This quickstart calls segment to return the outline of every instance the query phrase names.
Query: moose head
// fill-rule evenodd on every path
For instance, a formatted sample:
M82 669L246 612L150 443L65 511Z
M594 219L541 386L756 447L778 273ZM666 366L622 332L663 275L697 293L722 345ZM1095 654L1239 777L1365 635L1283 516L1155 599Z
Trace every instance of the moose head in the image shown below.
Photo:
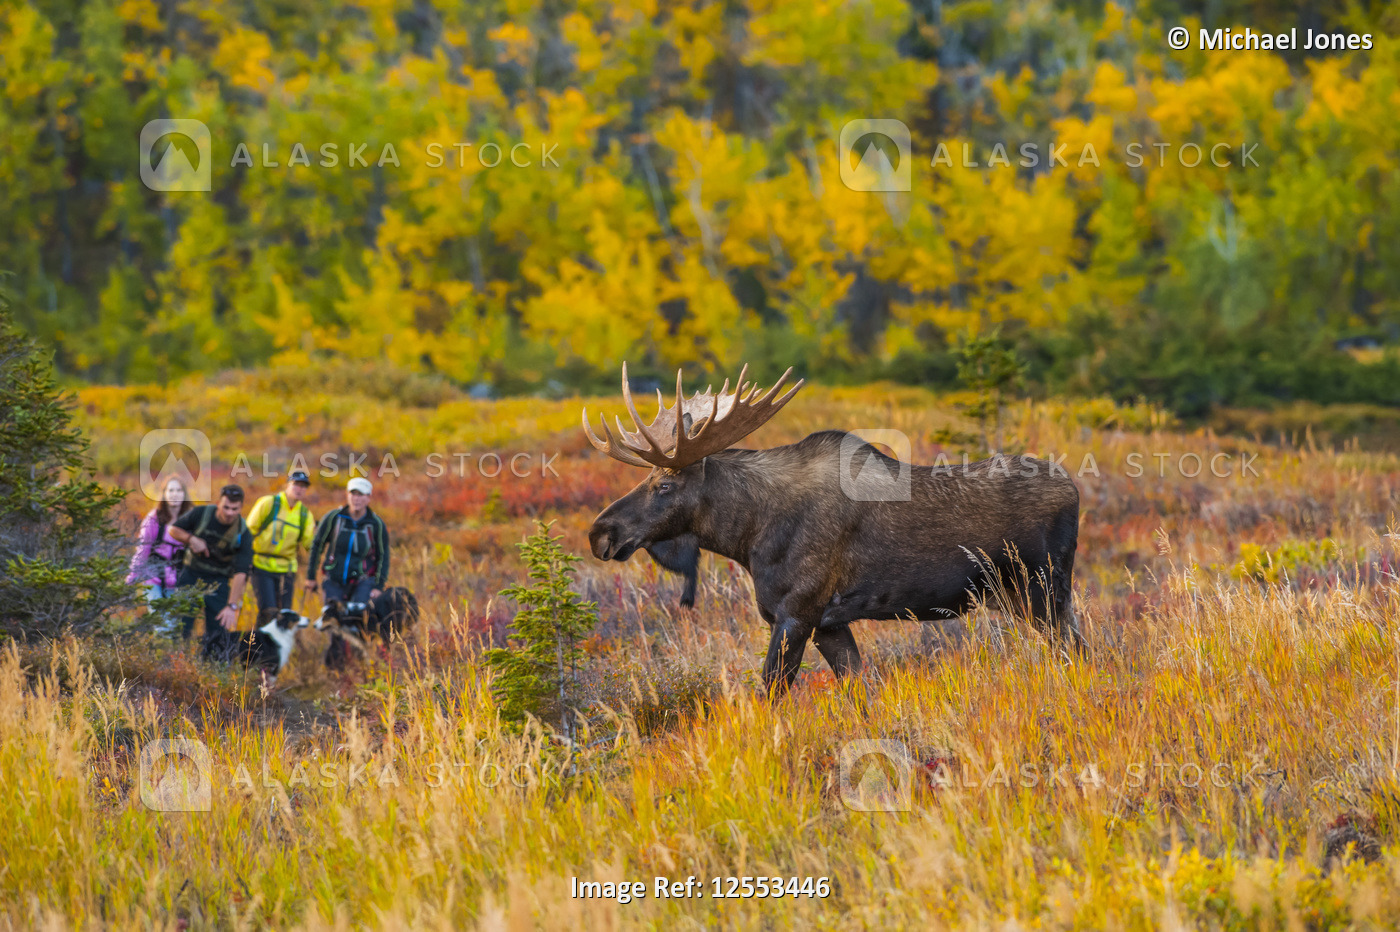
M651 469L649 475L630 492L614 502L596 517L589 534L592 552L598 559L625 561L639 549L689 534L708 501L706 458L743 439L774 416L804 384L801 379L779 398L778 394L793 370L789 368L765 394L758 385L746 381L747 366L743 367L732 393L727 379L717 394L708 388L687 398L684 393L682 372L677 371L675 404L667 407L658 389L658 414L649 424L643 422L632 397L625 362L622 369L622 393L635 430L627 431L617 417L615 434L602 417L603 441L593 432L586 408L583 413L583 425L592 446L622 463Z

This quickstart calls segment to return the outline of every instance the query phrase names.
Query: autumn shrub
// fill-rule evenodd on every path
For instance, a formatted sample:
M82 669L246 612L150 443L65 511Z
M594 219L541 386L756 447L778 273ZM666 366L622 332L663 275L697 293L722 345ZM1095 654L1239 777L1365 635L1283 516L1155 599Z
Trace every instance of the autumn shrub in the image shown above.
M593 701L601 707L626 713L641 736L653 736L677 727L706 712L723 691L722 681L713 671L680 658L663 658L650 663L643 663L634 658L613 658L606 670L597 675L589 689Z
M1276 548L1270 549L1254 543L1241 543L1240 548L1240 560L1231 567L1231 575L1237 578L1251 578L1271 583L1289 579L1296 579L1301 568L1317 568L1342 560L1343 554L1336 542L1329 538L1319 540L1301 541L1285 541ZM1364 559L1364 550L1356 552L1357 559Z
M62 689L72 687L72 677L81 668L104 682L123 687L134 694L150 695L165 711L184 710L195 712L206 706L228 712L236 708L240 698L256 693L256 676L249 677L235 666L213 665L199 661L189 647L140 631L132 631L113 636L77 638L19 645L17 651L21 667L32 679L47 673Z
M464 398L466 394L441 375L419 372L382 361L357 361L331 358L312 366L270 366L247 373L235 372L225 374L219 381L237 383L252 391L288 398L299 398L311 393L321 393L340 396L358 396L381 401L391 401L408 407L431 408Z

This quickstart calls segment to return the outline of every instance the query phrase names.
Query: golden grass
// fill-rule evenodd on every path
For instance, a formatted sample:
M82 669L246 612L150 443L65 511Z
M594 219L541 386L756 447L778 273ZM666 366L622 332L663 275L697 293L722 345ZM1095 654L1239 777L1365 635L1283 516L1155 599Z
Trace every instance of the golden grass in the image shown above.
M868 666L859 681L834 685L814 650L793 694L771 703L756 687L766 632L753 610L747 576L724 560L705 559L696 610L674 608L679 584L646 562L582 565L580 589L601 604L601 634L589 645L593 674L625 681L607 696L617 714L595 706L574 750L537 729L518 737L499 728L476 652L510 614L492 595L519 574L509 549L539 514L559 516L567 546L581 553L590 513L638 476L572 448L560 467L588 475L579 504L514 498L505 519L482 518L484 495L425 513L414 503L445 494L429 483L384 483L391 529L412 525L395 556L397 579L419 591L426 619L405 645L338 680L319 667L320 636L308 632L275 694L223 674L191 677L188 664L138 640L120 662L90 644L4 653L0 668L0 914L11 926L401 928L1390 928L1400 913L1400 599L1395 524L1400 465L1388 454L1273 447L1179 428L1156 411L1097 403L1028 405L1012 411L1008 448L1063 454L1072 468L1093 453L1101 474L1079 476L1084 502L1076 596L1094 651L1088 660L1065 661L1035 633L984 610L960 626L864 623L856 629ZM970 428L946 400L915 390L811 391L756 442L779 443L821 427L897 427L912 436L916 459L931 461L939 427ZM138 753L147 740L196 736L212 752L212 803L208 812L160 813L141 804ZM908 809L859 813L842 802L843 746L867 739L902 741L914 761ZM578 402L534 402L527 429L510 408L425 396L422 411L444 401L502 414L501 443L538 443L573 427ZM830 897L712 898L712 876L830 877ZM1155 473L1152 452L1256 454L1259 476L1223 479ZM140 434L98 395L83 396L113 463L133 453ZM570 880L645 882L647 897L628 903L570 898ZM702 878L705 898L657 899L654 877ZM849 774L876 794L898 766L866 759ZM251 414L230 442L254 446L277 432ZM193 389L159 403L194 412L208 398ZM1293 555L1277 572L1253 572L1262 554ZM667 725L638 731L629 704ZM1132 452L1147 453L1142 477L1123 469ZM469 442L465 427L423 442ZM495 423L479 411L463 423Z
M1391 840L1400 806L1395 770L1400 601L1393 586L1301 593L1276 587L1243 589L1179 572L1163 582L1170 595L1159 611L1086 662L1065 663L1028 631L1000 632L989 615L973 618L971 642L930 658L890 655L859 682L831 687L816 681L775 704L733 679L704 713L660 737L643 740L630 727L571 756L537 733L515 738L501 730L465 642L453 641L454 664L412 652L405 673L336 731L297 734L243 720L163 720L115 686L86 678L75 652L53 654L52 671L29 685L13 650L0 663L0 770L6 787L0 899L17 925L46 918L127 926L195 921L220 925L460 927L474 925L651 924L982 927L1008 920L1048 928L1143 928L1166 924L1344 927L1398 914L1400 881ZM202 737L214 756L211 811L157 814L140 804L133 747L172 733ZM902 740L919 761L909 811L858 813L842 805L839 759L844 742L874 737ZM656 877L742 875L831 877L831 898L659 900L649 894ZM570 899L569 878L646 881L649 897L628 904ZM1344 815L1387 842L1379 861L1345 860L1327 832Z

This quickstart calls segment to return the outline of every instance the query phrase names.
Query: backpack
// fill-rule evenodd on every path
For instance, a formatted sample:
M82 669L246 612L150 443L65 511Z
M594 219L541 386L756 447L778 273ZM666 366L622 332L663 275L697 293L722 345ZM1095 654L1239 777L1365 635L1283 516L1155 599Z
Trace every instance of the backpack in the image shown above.
M282 497L280 493L273 496L274 502L268 515L256 531L249 531L255 539L263 533L273 522L279 512Z
M186 567L196 570L202 569L195 564L206 564L209 571L228 576L224 568L215 563L208 555L204 556L196 555L191 547L186 546L183 561ZM241 537L246 525L240 515L233 529L235 533L232 542L229 541L229 531L225 532L221 541L231 551L237 551L241 545ZM213 505L206 505L192 537L203 537L217 508Z
M379 559L373 521L358 529L354 528L354 519L349 516L348 507L340 509L332 515L336 522L334 534L326 549L326 556L323 568L328 577L332 574L334 565L337 560L337 549L342 533L348 534L349 538L346 542L345 564L339 573L340 579L360 578L367 568L371 557ZM364 550L356 555L356 541L362 533L364 541ZM360 557L353 573L350 559L355 556Z
M282 495L278 493L273 496L274 502L267 516L255 531L250 528L250 533L254 539L260 536L275 520L280 510ZM299 537L303 534L305 527L305 522L308 512L304 505L299 505L298 512L297 532Z

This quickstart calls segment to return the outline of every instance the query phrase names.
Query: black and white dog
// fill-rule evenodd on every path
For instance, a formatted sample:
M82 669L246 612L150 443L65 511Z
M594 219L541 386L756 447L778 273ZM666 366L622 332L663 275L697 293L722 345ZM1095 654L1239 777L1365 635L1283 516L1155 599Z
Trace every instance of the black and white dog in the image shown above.
M395 634L399 634L419 620L419 607L416 598L411 591L403 587L389 587L368 602L345 602L335 599L324 604L321 615L315 622L315 629L331 632L331 640L325 656L326 667L342 668L349 658L351 648L362 657L366 651L366 639L373 636L387 644Z
M310 625L309 619L290 609L267 609L259 617L260 627L249 632L233 631L220 628L206 635L201 653L205 660L227 663L242 663L246 669L260 669L269 680L274 680L286 665L294 648L297 631Z

